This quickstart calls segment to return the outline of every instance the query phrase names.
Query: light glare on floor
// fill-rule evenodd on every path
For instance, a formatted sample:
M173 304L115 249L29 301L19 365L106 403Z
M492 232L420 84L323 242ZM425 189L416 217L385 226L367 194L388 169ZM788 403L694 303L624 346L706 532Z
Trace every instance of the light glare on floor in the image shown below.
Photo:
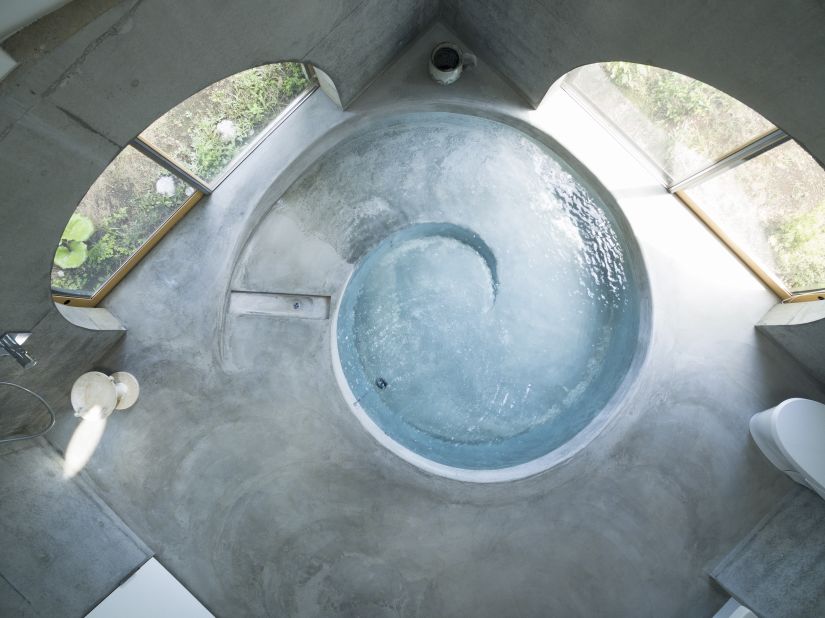
M84 468L99 445L107 423L107 419L97 420L84 420L80 422L72 436L66 449L63 471L65 479L71 479Z

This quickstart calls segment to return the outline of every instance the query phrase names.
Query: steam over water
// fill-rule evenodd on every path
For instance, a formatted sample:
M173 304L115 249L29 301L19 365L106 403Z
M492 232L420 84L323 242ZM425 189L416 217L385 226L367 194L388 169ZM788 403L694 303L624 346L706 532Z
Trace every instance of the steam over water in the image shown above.
M559 447L585 428L603 409L625 377L636 350L639 327L639 292L616 219L608 207L549 149L512 128L485 120L465 117L447 124L435 114L383 130L390 143L428 139L438 130L450 148L439 154L439 170L455 180L431 188L435 203L425 218L399 225L360 260L340 302L336 336L342 370L352 393L372 420L394 441L434 462L465 469L499 469L531 461Z

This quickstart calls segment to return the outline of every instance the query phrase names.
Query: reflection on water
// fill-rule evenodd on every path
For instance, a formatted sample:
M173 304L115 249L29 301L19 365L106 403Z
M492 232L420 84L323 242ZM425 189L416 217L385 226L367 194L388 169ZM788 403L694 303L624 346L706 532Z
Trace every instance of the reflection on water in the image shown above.
M639 291L611 213L577 176L549 150L516 131L482 119L469 119L443 126L451 146L450 160L441 163L465 185L451 190L444 216L456 222L411 225L389 236L360 263L343 296L338 315L337 340L342 367L352 393L379 427L398 443L438 463L466 469L498 469L524 463L552 451L583 429L603 408L625 376L636 349L639 324ZM407 127L394 127L391 140L428 129L411 121ZM374 135L372 148L381 149L381 135ZM451 167L460 158L463 174ZM486 139L473 137L480 130Z

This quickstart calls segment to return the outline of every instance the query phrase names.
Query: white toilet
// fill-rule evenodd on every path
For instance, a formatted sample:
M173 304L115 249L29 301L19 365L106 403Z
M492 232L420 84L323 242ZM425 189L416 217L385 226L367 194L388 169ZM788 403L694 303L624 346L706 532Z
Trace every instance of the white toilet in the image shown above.
M783 471L795 481L811 489L825 499L825 405L814 401L800 398L794 398L784 401L775 407L756 414L750 419L750 430L752 437L763 453L776 467Z

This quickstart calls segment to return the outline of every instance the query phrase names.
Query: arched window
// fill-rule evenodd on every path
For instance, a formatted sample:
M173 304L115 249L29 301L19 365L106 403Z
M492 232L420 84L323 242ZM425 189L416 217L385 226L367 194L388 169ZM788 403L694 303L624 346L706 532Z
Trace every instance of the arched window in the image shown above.
M298 63L276 63L247 70L212 84L184 101L155 121L124 149L101 174L81 201L66 227L55 253L51 279L55 302L71 305L95 306L163 236L184 215L205 195L209 194L315 88L315 79L310 68Z
M825 289L825 169L784 132L744 104L706 84L680 74L650 66L624 62L611 62L585 66L568 73L561 86L637 153L661 178L666 187L691 207L728 246L783 299L806 300L821 296L814 291Z

